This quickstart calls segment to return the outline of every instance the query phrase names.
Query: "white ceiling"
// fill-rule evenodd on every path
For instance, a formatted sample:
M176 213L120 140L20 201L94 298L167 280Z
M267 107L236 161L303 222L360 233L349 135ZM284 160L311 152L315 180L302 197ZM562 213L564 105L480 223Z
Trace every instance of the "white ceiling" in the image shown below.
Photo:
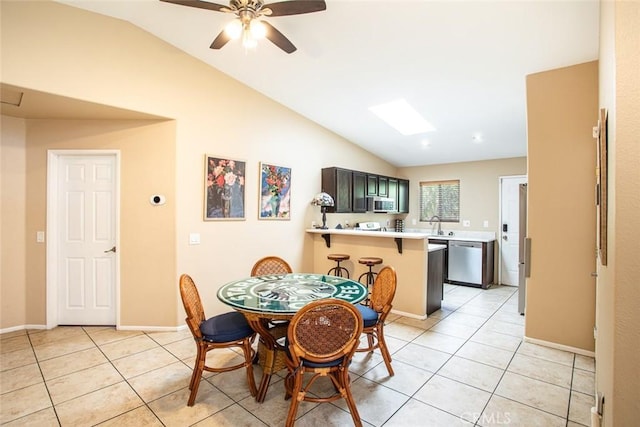
M229 14L150 0L56 0L63 3L129 21L371 152L399 167L524 156L526 152L526 116L525 77L529 74L598 59L599 0L458 1L398 0L326 0L328 10L311 14L265 18L296 45L298 50L292 54L286 54L268 41L261 41L255 51L247 52L234 40L220 50L211 50L208 46L233 16ZM436 127L437 131L413 136L402 136L367 110L372 105L388 102L403 97ZM473 142L473 135L482 134L483 142Z

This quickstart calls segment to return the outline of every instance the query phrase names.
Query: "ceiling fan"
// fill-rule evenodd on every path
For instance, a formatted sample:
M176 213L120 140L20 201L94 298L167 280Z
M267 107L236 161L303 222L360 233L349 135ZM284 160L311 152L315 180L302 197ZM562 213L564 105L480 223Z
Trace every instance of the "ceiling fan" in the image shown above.
M242 43L245 48L254 48L258 39L265 37L281 49L289 54L297 50L291 41L273 26L260 18L264 16L282 16L302 14L326 10L326 4L324 0L298 0L282 1L265 5L263 0L229 0L229 7L203 0L160 0L165 2L204 9L235 14L237 18L232 21L220 32L211 45L210 49L219 49L232 39L242 37Z

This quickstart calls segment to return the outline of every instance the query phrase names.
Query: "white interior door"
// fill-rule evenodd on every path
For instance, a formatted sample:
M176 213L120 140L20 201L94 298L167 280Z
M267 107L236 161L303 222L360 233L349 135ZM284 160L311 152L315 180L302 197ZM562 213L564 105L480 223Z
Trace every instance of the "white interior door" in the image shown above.
M56 273L57 301L57 325L116 325L116 294L117 250L116 246L117 192L117 159L115 155L80 155L60 155L57 167L57 201L56 205L57 219L56 245L58 250Z
M500 284L513 286L517 286L519 281L519 273L518 269L519 259L519 244L520 240L519 231L519 193L519 185L527 182L526 176L514 176L510 177L502 177L500 184L500 198L501 202L500 213L501 220L500 227Z

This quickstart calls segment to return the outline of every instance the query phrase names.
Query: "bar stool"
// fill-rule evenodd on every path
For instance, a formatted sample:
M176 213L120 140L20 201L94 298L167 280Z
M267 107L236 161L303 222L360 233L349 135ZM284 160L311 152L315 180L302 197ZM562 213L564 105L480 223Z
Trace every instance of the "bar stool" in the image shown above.
M336 261L337 265L329 270L327 274L330 275L334 275L340 277L344 277L343 272L345 273L347 278L349 278L349 272L347 268L340 266L340 262L350 259L350 256L346 254L330 254L326 257L330 260Z
M374 265L382 264L384 259L377 257L362 257L358 259L358 263L368 266L369 270L359 276L358 281L367 287L367 289L370 293L375 280L377 273L371 270ZM363 303L364 305L368 305L369 301L368 297ZM363 277L367 281L363 283Z

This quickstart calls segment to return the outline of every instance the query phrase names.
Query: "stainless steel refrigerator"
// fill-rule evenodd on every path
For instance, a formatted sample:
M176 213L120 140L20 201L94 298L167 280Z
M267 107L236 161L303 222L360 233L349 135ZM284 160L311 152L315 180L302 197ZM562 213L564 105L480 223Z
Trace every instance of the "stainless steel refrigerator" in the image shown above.
M518 307L519 313L524 315L526 304L526 278L529 277L530 267L530 258L531 240L527 237L527 183L519 185L519 250L518 271L519 275L518 286Z

